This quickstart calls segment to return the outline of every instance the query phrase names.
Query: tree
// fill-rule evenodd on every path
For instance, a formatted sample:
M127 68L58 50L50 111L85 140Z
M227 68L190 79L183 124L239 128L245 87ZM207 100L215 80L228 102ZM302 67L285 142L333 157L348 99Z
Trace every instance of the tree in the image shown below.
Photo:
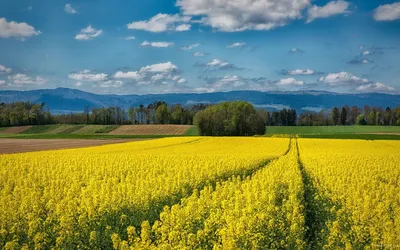
M356 119L356 125L365 125L368 123L366 123L364 114L360 114Z
M135 113L136 115L135 109L134 107L130 107L128 111L128 115L129 123L134 124L135 124Z
M167 105L166 104L162 104L162 105L158 107L155 113L155 123L158 124L168 124L169 122L170 116Z
M340 118L339 109L336 107L334 107L332 111L332 118L334 125L338 125L339 123L339 116Z
M340 118L340 124L342 125L346 125L347 117L347 110L344 106L341 111Z
M198 112L195 117L195 123L197 126L201 135L212 136L248 136L265 133L265 122L258 114L254 107L248 102L235 101L233 102L224 102L217 105L207 107L204 111Z
M376 125L376 112L372 110L373 111L370 111L368 115L367 120L368 125Z

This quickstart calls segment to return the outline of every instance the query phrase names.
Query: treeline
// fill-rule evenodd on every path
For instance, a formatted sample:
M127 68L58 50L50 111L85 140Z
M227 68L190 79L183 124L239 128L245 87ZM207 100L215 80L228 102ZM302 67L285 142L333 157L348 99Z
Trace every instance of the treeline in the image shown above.
M364 106L363 109L355 106L351 107L346 106L339 108L335 107L329 111L314 112L310 112L302 113L299 118L297 123L301 126L318 126L349 125L368 125L391 126L400 126L400 107L394 109L392 110L389 106L385 109L377 107Z
M260 116L263 120L265 122L266 126L296 126L297 122L297 113L295 109L287 109L285 108L280 111L267 111L263 109L258 109L257 111Z
M142 105L135 107L131 107L127 110L119 107L98 108L88 109L87 107L83 113L75 113L59 115L54 116L54 120L58 123L65 124L90 124L111 125L115 124L119 125L126 124L172 124L191 125L197 112L206 108L205 104L199 104L187 106L183 106L179 104L169 106L164 101L158 101L146 106Z
M0 126L16 126L33 125L37 125L50 124L54 122L50 112L45 103L38 104L34 104L29 102L14 102L12 103L0 103Z

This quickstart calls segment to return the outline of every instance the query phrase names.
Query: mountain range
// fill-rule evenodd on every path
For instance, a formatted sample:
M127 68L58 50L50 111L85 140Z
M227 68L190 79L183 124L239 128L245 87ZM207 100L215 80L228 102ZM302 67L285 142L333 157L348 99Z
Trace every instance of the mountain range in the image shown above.
M93 108L113 106L120 106L121 108L138 107L140 104L147 105L159 100L164 101L169 104L176 104L189 105L199 103L217 103L223 101L241 100L250 102L257 107L272 110L279 110L283 108L295 108L298 112L311 111L320 111L324 109L329 109L335 106L341 107L345 105L363 107L366 105L385 108L388 106L392 108L400 106L400 95L395 95L375 93L352 94L312 91L284 92L235 91L231 92L199 93L152 94L142 95L106 95L90 93L75 89L63 88L45 89L26 91L14 91L10 90L0 91L0 103L4 102L7 103L19 101L38 103L45 102L52 113L61 113L78 112L83 111L86 107Z

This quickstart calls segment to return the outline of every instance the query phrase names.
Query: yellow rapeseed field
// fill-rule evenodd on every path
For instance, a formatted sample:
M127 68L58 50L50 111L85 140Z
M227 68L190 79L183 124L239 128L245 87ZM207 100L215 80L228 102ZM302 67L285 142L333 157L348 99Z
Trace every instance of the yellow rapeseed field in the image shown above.
M233 175L245 175L262 166L268 161L283 155L288 149L290 139L258 138L173 138L88 148L7 155L0 156L0 248L15 248L24 247L42 249L53 247L67 249L90 248L112 248L112 237L114 233L124 235L128 226L140 226L143 220L155 221L165 205L177 203L183 197L190 195L193 190L214 182L223 180Z
M245 249L400 249L400 141L341 140L249 137L245 138L180 137L86 148L6 155L0 155L0 249Z
M314 193L314 197L310 197L310 205L314 210L315 219L314 230L315 246L319 248L332 249L349 248L358 249L375 249L380 248L391 249L400 248L400 141L335 140L329 140L299 139L300 155L307 177L310 181L312 186L307 187Z

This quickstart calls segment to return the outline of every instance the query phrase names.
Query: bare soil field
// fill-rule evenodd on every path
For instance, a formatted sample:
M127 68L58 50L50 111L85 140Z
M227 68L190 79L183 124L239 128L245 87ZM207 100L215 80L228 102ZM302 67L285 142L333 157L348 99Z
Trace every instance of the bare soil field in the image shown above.
M1 133L8 134L15 134L23 132L31 128L33 126L19 126L15 127L11 127L6 129L1 132Z
M124 125L110 132L109 134L116 135L182 135L192 127L191 125Z
M97 146L111 144L144 140L145 139L126 139L104 140L96 140L84 139L0 139L0 154L20 153L25 152L30 152L46 150L52 150L73 148L77 148L93 146Z

